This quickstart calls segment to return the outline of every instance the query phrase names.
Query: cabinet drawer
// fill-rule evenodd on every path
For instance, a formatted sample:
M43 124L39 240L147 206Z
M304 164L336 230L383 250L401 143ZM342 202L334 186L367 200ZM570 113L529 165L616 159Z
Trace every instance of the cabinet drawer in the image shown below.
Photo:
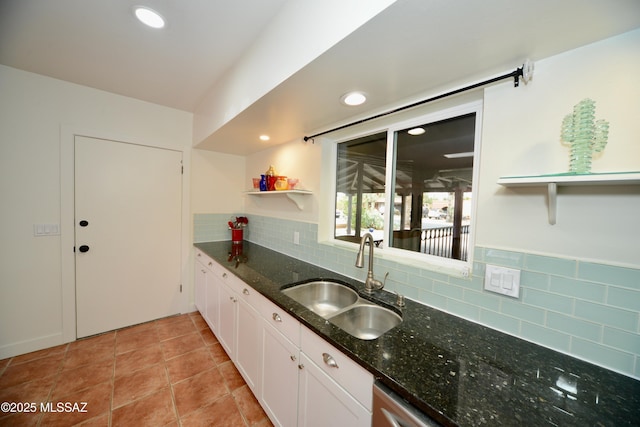
M298 348L300 347L300 322L284 310L265 298L263 303L260 307L260 313L267 323L273 326Z
M372 411L372 397L373 375L330 344L325 341L306 327L301 327L301 350L322 370L341 386L364 406L367 410Z
M196 248L195 253L195 259L213 273L218 273L216 274L220 275L223 273L219 270L224 269L220 265L202 251Z
M265 297L253 288L245 283L241 281L240 285L240 289L238 292L240 298L246 302L252 307L260 314L262 314L260 308L265 304L269 302L266 297Z

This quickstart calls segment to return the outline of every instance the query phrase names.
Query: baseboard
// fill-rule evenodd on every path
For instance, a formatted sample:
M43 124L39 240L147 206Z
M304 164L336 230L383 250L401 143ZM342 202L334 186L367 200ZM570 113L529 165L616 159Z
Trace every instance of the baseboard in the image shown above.
M4 345L0 347L0 359L4 359L32 352L56 346L64 343L63 334L61 333L57 333L51 335L40 337L33 339Z

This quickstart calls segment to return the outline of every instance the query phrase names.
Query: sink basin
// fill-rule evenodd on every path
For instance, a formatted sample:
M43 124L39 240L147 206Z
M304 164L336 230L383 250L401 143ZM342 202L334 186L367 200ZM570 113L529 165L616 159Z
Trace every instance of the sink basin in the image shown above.
M358 304L328 319L332 323L346 332L357 338L365 340L371 340L377 338L402 322L402 318L394 312L388 309L376 305L364 304Z
M350 288L337 282L327 281L315 281L306 283L282 290L283 293L311 310L320 316L326 318L335 313L357 302L358 298L358 294Z

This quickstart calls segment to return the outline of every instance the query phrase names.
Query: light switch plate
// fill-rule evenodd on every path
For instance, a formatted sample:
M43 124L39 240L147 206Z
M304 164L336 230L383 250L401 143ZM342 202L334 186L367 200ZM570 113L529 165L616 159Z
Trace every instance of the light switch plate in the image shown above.
M38 237L41 236L55 236L60 235L60 229L59 224L34 224L33 226L34 232L34 236Z
M488 291L508 296L515 298L519 298L520 277L521 270L487 264L485 270L485 274L484 289Z

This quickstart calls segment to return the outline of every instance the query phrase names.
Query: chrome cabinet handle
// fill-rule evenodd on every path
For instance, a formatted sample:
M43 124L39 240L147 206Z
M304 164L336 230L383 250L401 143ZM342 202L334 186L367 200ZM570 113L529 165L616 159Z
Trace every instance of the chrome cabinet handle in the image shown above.
M227 273L225 273L227 272L223 273L222 277L225 278L227 278Z
M282 320L280 316L276 313L274 312L272 315L272 319L277 322L282 322Z
M249 295L250 293L248 289L246 288L243 289L243 294L245 295Z
M296 357L295 355L291 355L290 358L291 360L295 362L296 361Z
M324 363L328 366L334 368L338 369L339 367L337 363L333 357L329 354L328 353L324 353L322 354Z
M197 257L201 257L201 253L197 253Z

